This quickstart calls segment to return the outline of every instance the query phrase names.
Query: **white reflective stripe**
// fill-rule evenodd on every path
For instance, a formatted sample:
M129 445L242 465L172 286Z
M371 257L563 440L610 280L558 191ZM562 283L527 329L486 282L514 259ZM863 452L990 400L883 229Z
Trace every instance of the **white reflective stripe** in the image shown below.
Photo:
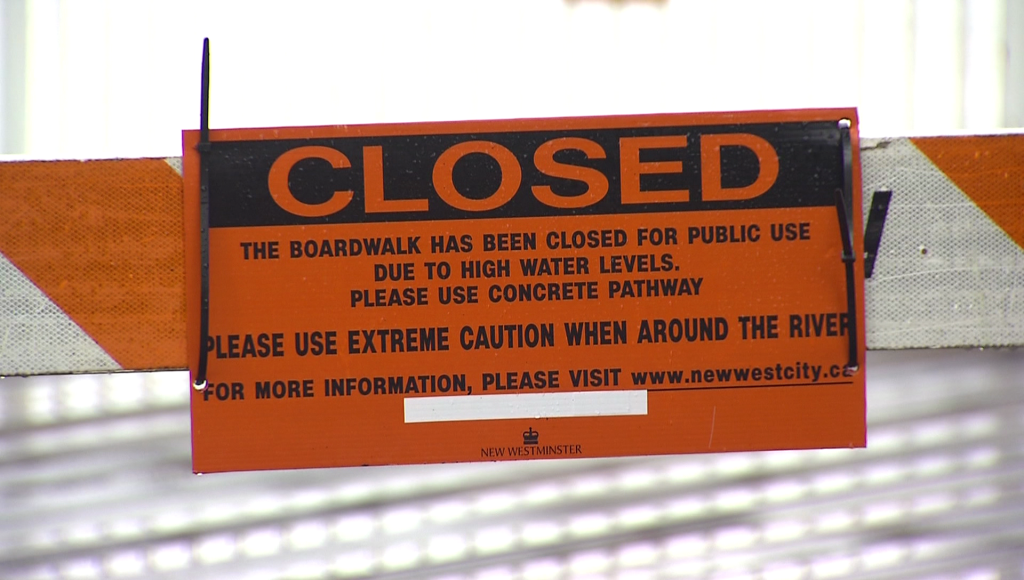
M179 157L171 157L163 159L179 176L183 176L183 158Z
M621 391L484 395L426 397L410 397L405 399L405 423L509 419L641 415L648 415L647 390Z
M0 368L6 375L119 371L120 366L89 336L12 263L0 253L0 364Z
M865 281L866 338L868 349L895 349L1024 345L1024 251L907 138L888 140L866 140L862 147L863 204L866 220L874 190L891 189L893 193L873 275Z

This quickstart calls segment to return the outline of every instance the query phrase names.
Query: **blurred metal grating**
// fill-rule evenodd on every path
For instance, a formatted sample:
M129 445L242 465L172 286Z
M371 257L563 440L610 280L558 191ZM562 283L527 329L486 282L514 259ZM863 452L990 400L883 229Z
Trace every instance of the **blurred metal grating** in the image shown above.
M182 373L5 379L0 392L0 578L204 578L433 577L456 578L719 577L790 578L1004 578L1024 576L1024 357L1019 351L871 352L869 360L869 447L865 450L788 451L682 456L247 473L195 476L190 473L187 377Z

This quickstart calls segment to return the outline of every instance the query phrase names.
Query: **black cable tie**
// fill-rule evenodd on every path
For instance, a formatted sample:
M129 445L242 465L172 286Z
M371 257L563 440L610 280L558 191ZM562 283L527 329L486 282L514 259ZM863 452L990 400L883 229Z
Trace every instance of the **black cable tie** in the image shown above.
M866 224L864 238L864 266L865 278L871 278L877 256L892 195L892 190L878 190L873 193L869 214Z
M200 225L201 247L201 289L200 312L200 348L197 372L192 382L195 389L204 389L207 385L208 347L209 335L209 165L207 157L211 147L209 137L209 83L210 79L209 56L209 38L204 38L203 45L200 119L200 136L196 149L199 154L200 188Z
M849 360L843 372L848 376L859 370L859 351L857 322L855 269L856 255L853 248L852 202L853 160L849 120L843 119L838 124L841 138L843 173L843 187L836 190L836 204L843 249L842 260L845 264L847 299Z

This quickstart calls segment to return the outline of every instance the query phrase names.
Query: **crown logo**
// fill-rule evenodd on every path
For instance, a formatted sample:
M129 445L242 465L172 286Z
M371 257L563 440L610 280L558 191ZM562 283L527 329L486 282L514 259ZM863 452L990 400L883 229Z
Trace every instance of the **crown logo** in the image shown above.
M539 441L539 432L533 430L531 426L528 431L523 431L523 445L537 445Z

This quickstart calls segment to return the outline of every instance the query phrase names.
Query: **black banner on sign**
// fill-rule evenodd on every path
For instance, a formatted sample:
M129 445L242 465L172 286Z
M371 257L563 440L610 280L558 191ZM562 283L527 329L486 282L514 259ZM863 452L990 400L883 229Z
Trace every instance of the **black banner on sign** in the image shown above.
M529 131L215 142L210 154L211 204L211 227L225 227L524 217L825 206L834 205L834 191L842 185L842 174L828 169L842 166L838 146L840 135L834 121L792 123Z

